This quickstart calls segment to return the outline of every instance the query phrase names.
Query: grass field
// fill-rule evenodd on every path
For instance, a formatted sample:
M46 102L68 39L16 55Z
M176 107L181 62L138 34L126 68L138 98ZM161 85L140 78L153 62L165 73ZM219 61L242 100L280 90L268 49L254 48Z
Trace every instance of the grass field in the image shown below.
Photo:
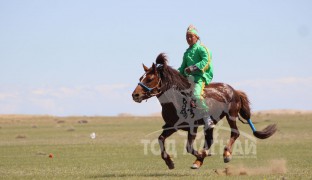
M191 155L185 153L185 134L181 132L175 134L168 139L168 151L174 155L175 169L169 171L159 154L159 147L157 141L163 122L160 117L67 117L0 115L0 179L134 179L198 179L209 178L232 179L312 179L312 155L310 151L312 147L312 115L274 115L266 114L253 117L256 127L260 130L269 124L278 123L278 130L274 136L266 140L254 140L245 135L241 135L237 142L236 153L230 163L224 164L220 150L231 134L227 130L215 130L216 143L213 148L213 155L206 158L203 167L198 170L192 170L190 167L195 158ZM240 132L252 135L250 128L238 121ZM202 132L199 132L199 137L196 142L197 149L202 141ZM218 127L222 129L228 127L226 121ZM92 132L96 133L96 139L89 138ZM53 157L49 158L50 153ZM228 173L224 172L226 168Z

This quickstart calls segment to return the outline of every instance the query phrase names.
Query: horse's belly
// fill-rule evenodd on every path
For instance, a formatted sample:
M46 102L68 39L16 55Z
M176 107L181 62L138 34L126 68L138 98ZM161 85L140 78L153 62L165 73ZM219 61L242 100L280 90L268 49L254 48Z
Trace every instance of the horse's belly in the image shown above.
M211 115L212 116L214 120L219 121L222 116L222 114L226 113L227 115L229 111L229 103L226 103L218 101L212 98L207 98L206 101L207 107L208 105L209 115Z

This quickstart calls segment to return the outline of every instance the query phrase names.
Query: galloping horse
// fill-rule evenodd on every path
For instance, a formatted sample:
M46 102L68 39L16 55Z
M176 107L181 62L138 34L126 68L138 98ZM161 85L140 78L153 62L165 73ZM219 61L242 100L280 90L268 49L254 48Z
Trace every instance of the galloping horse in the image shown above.
M203 119L203 114L200 108L191 106L192 94L192 83L178 72L167 64L168 62L166 55L161 52L156 59L156 65L154 62L151 68L146 67L143 63L145 74L141 77L139 82L132 95L134 101L139 103L146 99L156 96L160 102L162 107L162 116L165 123L163 127L163 131L158 139L160 146L162 159L164 160L169 169L174 169L174 164L172 158L167 153L165 147L165 139L170 136L178 130L188 131L187 152L197 157L191 168L196 169L201 167L206 156L208 156L208 151L213 143L213 129L205 129L205 143L203 151L198 151L193 148L193 143L196 137L198 127L204 123ZM228 144L225 146L223 156L225 164L232 159L232 148L233 144L240 134L235 121L238 119L245 124L249 124L253 132L254 136L260 139L266 139L275 133L277 129L275 124L267 126L264 130L257 132L250 118L251 114L247 95L241 91L233 89L230 85L222 83L212 83L204 88L204 100L208 107L210 116L216 125L225 116L231 129L231 135ZM248 121L244 122L240 117Z

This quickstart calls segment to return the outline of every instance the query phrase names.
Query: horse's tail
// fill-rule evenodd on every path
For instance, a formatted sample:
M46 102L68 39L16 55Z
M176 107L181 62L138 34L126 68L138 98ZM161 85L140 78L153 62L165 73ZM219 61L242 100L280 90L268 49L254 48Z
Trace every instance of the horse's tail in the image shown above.
M241 116L242 117L247 120L250 119L251 114L250 109L250 102L246 94L242 91L236 90L236 91L238 94L240 98L241 104L241 110L240 108L239 113Z
M271 136L275 133L277 129L275 124L268 125L266 128L261 131L256 131L256 130L250 118L251 114L250 109L250 102L247 96L244 92L236 90L236 91L240 98L241 103L241 107L239 111L239 113L243 119L247 120L247 121L251 128L254 136L260 139L265 139Z

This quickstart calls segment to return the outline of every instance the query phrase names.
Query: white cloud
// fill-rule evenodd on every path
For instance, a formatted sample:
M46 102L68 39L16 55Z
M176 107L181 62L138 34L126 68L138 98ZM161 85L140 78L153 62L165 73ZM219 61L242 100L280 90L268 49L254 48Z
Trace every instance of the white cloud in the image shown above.
M129 86L126 84L112 84L108 85L102 84L101 85L89 86L84 86L64 87L57 87L39 88L35 88L31 90L31 94L35 96L45 96L57 98L62 98L77 97L86 95L90 96L94 95L98 96L99 95L109 98L113 97L118 98L121 93L125 91L126 91Z
M62 112L63 110L62 105L57 105L57 101L53 99L45 98L36 98L30 97L28 101L30 104L31 105L38 108L39 109L46 112L49 111L53 111Z
M115 98L119 99L124 97L124 92L128 92L129 90L129 85L127 84L112 84L110 85L99 85L94 87L94 91L99 94L100 94L105 97L110 99Z
M65 115L68 113L73 114L77 113L82 114L104 113L103 114L113 113L117 114L117 112L105 112L109 106L114 106L121 107L120 111L124 112L125 110L120 105L118 106L119 103L123 104L123 101L130 101L131 95L127 84L102 84L100 85L91 86L53 87L35 87L31 88L19 87L11 87L10 90L15 93L11 93L7 90L0 90L0 113L4 114L11 113L48 114Z
M274 87L295 86L309 87L310 89L312 86L312 77L301 78L295 77L283 77L285 78L271 79L263 79L247 80L233 83L234 86L239 87L246 87L244 86L251 87L256 87L254 88L261 87L269 88Z
M156 98L153 98L147 102L143 102L140 104L133 102L131 95L134 88L126 83L122 84L102 84L91 86L34 87L33 88L17 87L13 87L4 89L0 89L0 114L20 114L20 113L35 114L68 115L116 115L120 113L129 113L143 115L162 111ZM239 82L230 84L236 89L244 90L248 95L252 103L253 110L274 109L312 109L312 77L305 78L289 77L276 79L259 79Z
M233 87L236 89L240 89L247 92L248 95L252 102L253 108L257 110L270 109L302 109L307 110L312 109L312 77L298 78L300 77L283 77L285 78L269 79L259 79L244 81L233 83Z
M0 100L2 100L14 98L18 97L19 96L15 93L4 92L0 92Z
M34 96L41 97L47 96L49 97L60 98L64 98L77 95L78 93L79 95L79 88L75 87L58 87L56 88L38 88L31 90L30 94Z

